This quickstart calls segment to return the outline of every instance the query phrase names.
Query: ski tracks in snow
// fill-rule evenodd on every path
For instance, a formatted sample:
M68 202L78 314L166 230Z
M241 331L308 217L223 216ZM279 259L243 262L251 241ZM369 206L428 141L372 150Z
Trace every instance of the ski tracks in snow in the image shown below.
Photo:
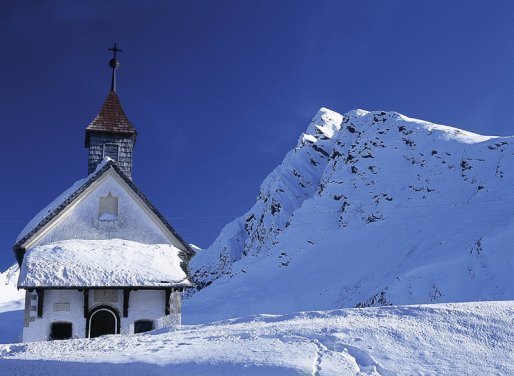
M312 376L330 376L335 375L344 376L348 375L369 376L391 376L394 374L382 368L366 351L354 346L341 342L340 338L334 335L317 335L307 336L286 334L275 336L276 335L268 336L279 340L285 344L296 342L307 343L315 346L315 356L313 356Z
M340 338L334 335L326 335L324 336L316 336L310 340L318 347L318 354L315 371L312 376L318 376L339 374L375 376L391 376L394 374L381 367L377 361L365 351L357 347L341 342Z

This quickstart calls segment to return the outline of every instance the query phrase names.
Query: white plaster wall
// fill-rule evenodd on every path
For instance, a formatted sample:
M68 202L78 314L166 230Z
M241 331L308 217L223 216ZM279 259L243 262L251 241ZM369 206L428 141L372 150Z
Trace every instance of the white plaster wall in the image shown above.
M57 224L40 238L34 245L46 244L57 241L71 239L106 239L117 238L131 240L148 244L158 244L169 243L169 240L163 232L152 220L149 216L127 192L113 176L108 176L105 180L80 202L55 223ZM113 221L102 221L98 220L100 197L105 197L109 192L113 195L118 197L118 219Z
M134 322L138 320L150 320L154 321L154 327L157 329L162 327L159 322L159 319L165 315L165 291L153 290L139 290L135 291L132 291L130 295L128 317L122 319L122 334L129 334L134 333Z
M170 315L165 316L165 291L161 290L137 290L130 293L128 317L121 320L121 334L134 334L134 321L141 320L150 320L154 322L154 328L158 329L169 326L180 325L181 321L181 313L180 309L181 301L181 292L172 293L170 297Z
M72 334L74 338L79 338L84 337L85 331L85 320L83 316L83 293L76 290L46 290L44 296L43 317L38 319L36 311L29 312L31 316L35 317L34 321L30 322L28 327L24 327L23 332L23 342L49 340L50 328L50 323L57 321L64 321L72 323ZM70 311L64 311L54 312L54 303L70 303ZM34 302L37 307L37 299Z
M94 295L94 290L89 290L89 311L101 305L114 308L120 316L120 334L132 334L134 330L134 322L138 320L153 320L155 329L169 326L180 325L181 319L181 292L172 293L170 299L171 314L165 317L165 290L137 290L130 293L128 317L123 317L123 290L117 290L117 302L95 302ZM64 321L72 323L73 338L82 338L86 336L86 320L83 314L83 293L77 290L45 290L44 300L43 317L37 319L37 312L29 310L29 315L35 318L23 331L23 342L49 340L51 322ZM66 312L62 311L54 312L54 303L70 303L70 311ZM33 300L32 304L37 306L37 300Z

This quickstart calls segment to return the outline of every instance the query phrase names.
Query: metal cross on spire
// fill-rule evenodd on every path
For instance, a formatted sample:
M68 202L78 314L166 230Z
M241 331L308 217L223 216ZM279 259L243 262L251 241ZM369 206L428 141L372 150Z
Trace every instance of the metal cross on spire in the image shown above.
M119 61L117 58L117 52L121 52L122 50L118 48L116 43L114 43L113 47L109 48L108 51L112 51L113 53L113 58L109 61L109 65L112 69L111 87L111 91L116 91L116 71L119 67Z

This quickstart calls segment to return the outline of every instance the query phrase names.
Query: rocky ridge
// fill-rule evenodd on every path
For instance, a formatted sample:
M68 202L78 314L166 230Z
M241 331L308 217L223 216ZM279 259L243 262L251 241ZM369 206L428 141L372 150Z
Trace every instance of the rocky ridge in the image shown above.
M212 299L213 308L226 297L245 308L244 313L273 312L296 310L475 300L499 300L514 297L508 269L514 262L510 244L513 228L513 146L511 137L483 136L459 129L410 118L395 112L353 110L344 115L322 108L299 139L297 146L286 155L283 161L262 183L255 205L245 214L227 225L209 248L198 253L190 265L199 291L191 300L193 311L195 299ZM259 285L259 293L248 288L249 283ZM249 304L246 294L260 295Z

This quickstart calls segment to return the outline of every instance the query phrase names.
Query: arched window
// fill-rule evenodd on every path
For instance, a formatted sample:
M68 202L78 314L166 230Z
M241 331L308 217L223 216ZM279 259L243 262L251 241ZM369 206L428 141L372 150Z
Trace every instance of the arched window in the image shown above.
M51 322L50 339L53 340L63 340L72 338L72 323L68 322L53 322L52 324Z
M134 324L134 333L141 333L153 330L154 329L154 325L153 321L149 320L136 320Z

